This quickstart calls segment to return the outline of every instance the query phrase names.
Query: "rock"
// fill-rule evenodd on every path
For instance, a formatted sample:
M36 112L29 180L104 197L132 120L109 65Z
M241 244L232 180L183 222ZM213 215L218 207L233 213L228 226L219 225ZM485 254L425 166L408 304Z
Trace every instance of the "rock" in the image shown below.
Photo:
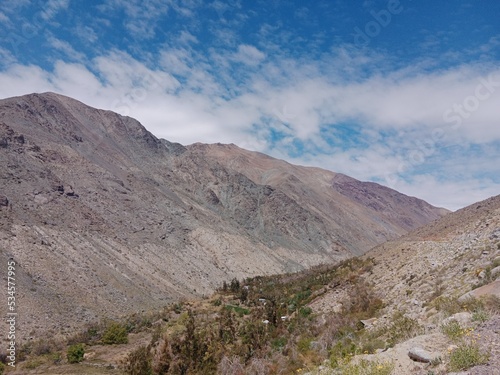
M364 328L368 329L372 327L374 327L373 326L377 320L377 318L373 318L365 320L361 320L359 321L363 324Z
M500 280L496 280L496 281L473 290L461 296L458 300L459 303L465 303L468 299L473 298L478 298L482 296L488 295L492 295L500 298Z
M0 207L7 207L9 203L8 199L6 199L8 198L2 195L0 195Z
M95 357L96 353L97 352L87 352L86 354L85 352L83 358L86 359L90 359Z
M67 196L75 196L75 193L72 186L71 185L68 185L64 186L64 191Z
M491 277L495 278L500 275L500 266L498 266L494 268L491 271Z
M486 272L487 271L483 270L480 272L479 273L477 277L481 279L484 279L486 276Z
M466 326L471 322L472 318L472 314L468 312L461 312L453 315L443 320L443 324L447 324L451 322L451 321L455 321L459 323L462 327Z
M419 347L414 347L409 350L408 355L411 359L418 362L429 363L432 361L432 357L431 353Z

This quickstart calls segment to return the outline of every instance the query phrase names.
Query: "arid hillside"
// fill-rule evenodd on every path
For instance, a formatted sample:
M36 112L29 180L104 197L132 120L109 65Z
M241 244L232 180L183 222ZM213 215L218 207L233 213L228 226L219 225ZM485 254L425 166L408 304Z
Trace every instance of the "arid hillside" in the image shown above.
M70 98L51 93L45 93L0 100L0 257L4 265L9 257L16 261L20 334L36 336L43 331L63 332L105 316L110 318L137 311L159 307L176 300L209 294L225 280L300 270L321 263L331 263L364 253L374 246L442 216L448 212L379 185L362 182L321 169L300 167L231 145L192 145L187 147L156 138L134 119L111 112L92 108Z

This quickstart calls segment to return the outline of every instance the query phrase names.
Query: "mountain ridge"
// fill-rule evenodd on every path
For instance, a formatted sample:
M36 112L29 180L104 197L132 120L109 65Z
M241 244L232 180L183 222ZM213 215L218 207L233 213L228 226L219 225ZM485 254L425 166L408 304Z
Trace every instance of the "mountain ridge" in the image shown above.
M197 144L185 146L159 139L146 130L137 120L108 111L93 108L71 98L52 93L44 93L0 100L0 157L2 164L0 194L8 203L1 208L0 229L0 245L2 258L12 257L18 262L23 294L19 296L24 318L21 324L38 333L48 329L66 331L106 315L119 315L143 309L157 308L176 300L209 294L225 280L275 273L292 272L323 263L333 263L365 252L377 244L406 233L407 229L442 216L444 211L385 188L373 193L373 199L384 202L391 215L359 203L370 185L348 180L362 191L356 200L335 190L342 185L347 192L350 187L335 178L338 174L317 168L296 166L267 156L231 146ZM45 322L38 320L41 311L52 318Z

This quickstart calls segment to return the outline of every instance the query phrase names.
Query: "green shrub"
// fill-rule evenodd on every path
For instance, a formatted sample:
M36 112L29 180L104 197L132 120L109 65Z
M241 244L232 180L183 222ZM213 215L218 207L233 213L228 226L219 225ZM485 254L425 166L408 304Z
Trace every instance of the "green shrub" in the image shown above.
M0 375L2 375L4 373L5 369L5 365L1 362L0 363Z
M348 361L359 351L356 345L351 339L347 338L343 338L342 340L337 342L332 348L330 352L330 363L333 368L337 368L338 367L347 360Z
M112 322L107 328L104 333L102 337L102 343L106 345L119 344L124 344L128 343L128 333L126 327L120 323Z
M287 343L287 339L284 337L280 337L275 339L271 342L271 346L274 350L278 351L282 351L284 347L285 347Z
M441 331L449 338L454 341L458 340L459 339L465 335L467 333L471 330L462 328L460 324L457 321L453 320L441 326Z
M299 310L299 312L300 316L305 318L310 316L312 313L312 308L308 307L301 307Z
M83 344L76 344L69 347L67 353L67 359L69 363L78 363L83 361L85 352Z
M241 317L241 316L250 314L250 310L239 306L231 305L225 305L225 309L231 311L233 311Z
M465 370L471 367L482 364L486 363L489 359L489 355L481 352L478 345L474 343L469 342L460 344L450 355L450 359L449 366L451 371L458 371Z
M483 323L487 321L489 318L489 314L485 311L481 309L472 313L472 321Z

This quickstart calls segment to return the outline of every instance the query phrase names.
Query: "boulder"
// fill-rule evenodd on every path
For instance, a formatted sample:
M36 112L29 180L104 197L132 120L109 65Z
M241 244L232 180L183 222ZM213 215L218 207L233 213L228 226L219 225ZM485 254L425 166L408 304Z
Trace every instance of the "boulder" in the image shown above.
M468 312L461 312L453 315L443 320L443 324L447 324L451 322L451 321L455 321L457 322L463 327L467 326L472 320L472 314Z
M472 298L478 298L484 296L490 295L495 296L500 298L500 280L496 280L496 281L473 290L461 296L458 300L458 302L463 303Z
M429 363L432 361L432 354L424 349L419 347L414 347L409 350L408 355L411 359L418 362Z

